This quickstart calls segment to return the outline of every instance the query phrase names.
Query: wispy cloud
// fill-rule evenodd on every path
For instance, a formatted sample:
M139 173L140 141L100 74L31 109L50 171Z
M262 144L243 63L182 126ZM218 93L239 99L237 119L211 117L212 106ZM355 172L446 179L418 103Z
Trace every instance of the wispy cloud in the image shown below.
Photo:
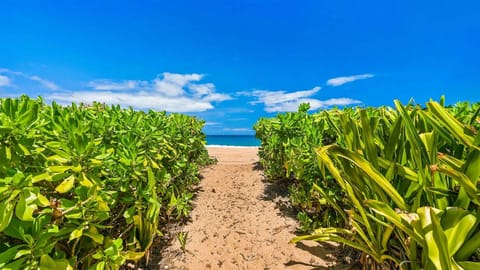
M117 82L111 80L105 79L102 79L98 80L89 81L88 86L96 90L130 90L138 88L142 83L142 81L128 80L121 81Z
M345 76L333 78L327 80L327 85L332 86L340 86L344 84L358 80L370 78L374 77L374 74L363 74L359 75Z
M6 76L2 75L0 75L0 87L3 86L9 86L11 83L10 79Z
M0 78L0 86L8 86L13 87L17 86L12 82L17 79L23 80L27 80L31 82L34 82L39 83L42 88L45 88L49 90L58 90L59 86L52 82L36 75L30 75L22 72L14 71L8 69L2 68L0 71L0 76L5 78L8 80L8 84L2 84ZM9 77L5 76L8 75Z
M255 90L249 93L245 92L239 93L242 95L252 96L257 99L249 103L252 104L265 104L264 110L267 112L280 112L297 111L300 104L309 102L311 110L315 110L332 106L342 106L362 103L360 101L348 98L334 98L326 100L321 100L313 98L313 97L321 88L317 86L309 90L304 90L292 92L280 91Z
M48 89L53 90L57 90L60 88L57 85L52 82L45 79L41 78L37 76L30 76L29 79L33 80L38 82Z
M222 125L222 123L220 122L207 122L206 121L205 126L215 126Z
M253 101L252 104L263 103L268 106L280 103L284 103L302 99L311 96L319 91L322 88L317 86L309 90L305 90L288 93L284 91L273 91L257 90L253 91L253 95L259 99L257 101Z
M204 76L200 74L181 74L164 72L151 81L133 80L125 80L117 81L106 79L90 81L87 85L93 90L74 91L55 93L48 95L47 99L55 100L64 104L74 102L91 103L95 101L110 104L119 104L123 106L131 106L138 109L146 109L165 110L171 112L200 112L213 109L213 102L219 102L232 99L231 95L217 93L213 83L200 83Z
M239 118L234 118L228 119L231 121L244 121L250 119L245 117L241 117Z

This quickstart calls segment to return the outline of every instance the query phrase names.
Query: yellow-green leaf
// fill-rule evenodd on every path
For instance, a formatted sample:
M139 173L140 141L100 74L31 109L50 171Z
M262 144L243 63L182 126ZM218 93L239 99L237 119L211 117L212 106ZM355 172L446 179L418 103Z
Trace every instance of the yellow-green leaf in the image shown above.
M126 259L129 260L136 261L142 259L145 254L145 252L141 252L127 251L125 254Z
M82 172L82 176L80 181L79 182L82 186L89 187L93 186L93 185L92 181L89 180L85 174L85 173Z
M34 211L37 209L37 205L35 203L37 196L33 193L27 190L21 191L15 210L16 217L23 221L32 221L34 220L33 215Z
M36 183L41 181L46 180L50 181L51 179L51 177L49 173L48 172L44 172L46 173L39 174L32 177L32 183Z
M91 232L87 231L82 233L84 234L84 235L90 238L96 242L96 243L101 244L103 243L104 237L103 235L97 232Z
M1 232L7 228L10 223L11 219L13 215L14 206L14 202L10 201L11 202L8 202L5 201L0 203L0 232Z
M76 178L72 175L71 175L65 179L62 183L57 186L55 190L60 193L65 193L69 191L73 188L75 179Z
M39 206L44 207L46 207L50 205L50 201L44 196L40 193L38 193L36 194L37 198L37 201L39 205Z
M70 233L69 241L79 238L83 235L83 225L80 226L80 227L74 230Z

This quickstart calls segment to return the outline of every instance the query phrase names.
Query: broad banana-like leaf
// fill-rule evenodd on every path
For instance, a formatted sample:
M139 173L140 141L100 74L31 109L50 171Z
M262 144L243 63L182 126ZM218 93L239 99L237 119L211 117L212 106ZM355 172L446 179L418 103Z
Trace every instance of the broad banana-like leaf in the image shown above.
M335 145L333 145L324 147L326 151L331 154L341 157L350 161L358 168L361 170L383 190L392 200L399 207L403 209L407 209L407 206L403 198L386 178L379 172L367 161L359 154L358 154ZM329 170L331 167L329 165Z
M444 153L438 153L438 160L443 164L445 164L458 171L462 171L462 167L464 166L465 162L464 160L461 160L450 155L448 155Z
M480 231L478 231L465 242L463 244L455 255L455 259L458 261L464 261L471 257L480 247Z
M480 205L480 198L477 193L477 188L473 181L469 178L464 173L456 171L450 168L443 166L437 166L436 171L447 175L451 177L460 183L461 186L465 191L469 198L473 202L478 205ZM458 201L462 201L462 199L459 195L459 198L457 198L457 202L456 205L461 204L458 206L462 206L462 203Z
M412 223L416 216L405 216L396 212L386 203L375 200L366 200L364 203L374 211L383 216L397 227L403 231L411 237L417 242L422 243L423 241L423 236L414 230Z
M414 123L411 116L407 111L405 107L396 99L394 102L399 114L403 119L406 137L408 141L412 146L411 148L412 154L411 158L412 158L417 169L423 168L425 164L431 164L428 158L428 153L425 148L419 136L419 132ZM426 178L422 177L421 179Z
M475 149L480 150L480 147L474 145L474 137L471 130L466 127L452 115L443 107L439 104L435 102L428 102L427 106L429 110L432 114L436 116L441 125L447 129L459 140L470 147L477 148Z
M478 182L480 175L480 150L474 149L468 154L468 155L463 166L463 171L467 177L471 180L471 182L475 184Z
M465 270L476 270L480 269L480 262L462 261L463 262L458 262L458 265L464 269Z
M370 163L374 166L372 167L378 168L378 160L377 162L378 156L377 149L375 143L373 132L366 110L360 110L360 116L362 127L362 137L366 152L365 155Z
M447 239L439 220L440 219L436 216L440 213L436 209L429 207L422 207L417 210L422 228L423 232L425 248L428 255L428 259L430 263L434 265L435 269L454 269L452 264L448 250L448 244Z
M347 245L353 248L363 252L367 254L372 254L372 250L367 246L363 244L355 238L355 234L348 230L341 228L320 228L310 235L302 236L298 236L294 238L289 242L293 243L297 243L296 242L308 240L320 242L324 242L333 241ZM343 238L340 234L346 235ZM353 238L356 240L349 240Z
M392 167L394 168L394 173L399 175L409 180L414 182L418 182L418 175L415 171L408 167L391 161L380 158L378 159L379 165L379 166L385 169Z
M445 210L443 215L441 219L441 225L444 231L448 244L448 253L452 256L464 245L473 228L477 226L477 218L469 211L461 208L455 207L450 207Z

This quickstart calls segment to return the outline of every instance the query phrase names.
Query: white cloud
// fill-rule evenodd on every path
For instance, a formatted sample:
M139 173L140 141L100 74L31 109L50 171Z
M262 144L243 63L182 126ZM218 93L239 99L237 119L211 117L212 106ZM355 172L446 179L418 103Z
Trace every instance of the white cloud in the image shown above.
M230 95L218 93L212 93L210 94L205 96L201 98L202 100L210 102L214 102L212 101L219 102L229 100L231 100L232 99Z
M332 78L327 81L327 85L334 86L340 86L344 84L358 80L370 78L374 77L374 74L360 74L362 75L344 76L340 77Z
M181 96L185 94L184 88L189 84L201 80L203 77L203 75L194 73L192 74L177 74L166 72L162 73L163 78L157 77L154 81L155 89L159 92L163 94L168 96L173 97ZM200 84L206 87L205 84Z
M192 91L193 95L198 98L201 98L206 101L223 101L232 99L233 98L229 95L219 93L215 93L216 90L214 84L210 83L200 84L190 84L192 83L188 84L188 88Z
M145 82L140 81L130 80L126 80L118 82L113 82L115 81L105 79L90 81L87 85L97 90L129 90L137 88Z
M11 84L11 83L10 79L6 76L0 75L0 86L10 86Z
M273 91L257 90L253 91L253 95L259 99L252 103L264 103L268 106L269 105L289 102L303 98L308 97L318 92L321 88L317 86L310 90L305 90L288 93L285 93L285 91Z
M36 81L43 85L45 87L51 90L57 90L60 88L55 84L45 79L41 78L37 76L30 76L29 79Z
M165 95L172 97L180 96L185 94L183 87L185 86L181 86L167 81L165 81L158 78L154 80L154 82L155 90Z
M56 84L50 81L35 75L32 76L22 72L14 71L8 69L2 68L1 70L0 68L0 73L2 73L10 75L10 76L26 80L32 82L38 82L41 86L46 88L49 90L58 90L59 88ZM9 82L9 83L3 86L14 86L10 79ZM8 77L0 75L0 77L4 77L8 79L9 79ZM0 86L2 85L1 82L1 78L0 81Z
M47 99L55 100L66 105L72 102L81 103L92 103L95 101L108 104L118 104L125 107L131 106L138 109L144 109L165 110L171 112L199 112L208 110L214 108L212 104L208 102L187 97L179 97L173 98L152 94L147 92L127 93L123 93L108 91L80 91L71 93L55 94L49 95Z
M214 84L210 83L205 83L207 84L194 84L190 85L190 89L198 96L200 96L207 95L215 91L215 87Z
M200 81L204 76L205 75L195 73L189 74L181 74L165 72L163 74L162 72L163 78L163 80L183 86L190 82Z
M206 121L205 126L215 126L222 125L222 123L218 122L207 122Z
M345 106L355 104L359 104L362 102L360 101L349 98L332 98L321 102L324 107L335 106Z
M210 83L199 83L204 75L196 74L178 74L165 72L156 78L150 81L144 81L128 80L116 81L104 79L91 81L88 85L95 90L78 91L57 93L47 96L47 99L54 100L66 104L73 102L93 103L95 101L110 104L118 104L126 107L131 106L138 109L146 109L165 110L171 112L201 112L215 108L211 102L219 102L232 99L229 95L216 92L214 84Z
M240 95L244 95L256 97L258 99L250 103L253 104L258 104L263 103L265 106L264 110L267 112L282 112L297 111L300 104L309 102L311 111L332 106L342 106L362 103L360 101L348 98L334 98L326 100L320 100L311 97L318 92L321 88L317 86L309 90L302 90L288 93L284 91L276 91L256 90L250 93L241 92Z

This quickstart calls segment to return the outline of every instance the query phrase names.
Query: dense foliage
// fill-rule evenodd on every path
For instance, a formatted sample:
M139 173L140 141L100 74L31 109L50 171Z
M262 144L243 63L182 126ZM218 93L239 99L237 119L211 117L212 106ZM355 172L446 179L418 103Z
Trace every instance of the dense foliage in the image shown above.
M304 210L299 215L307 229L314 229L310 235L296 237L293 241L310 240L321 241L335 241L359 250L362 254L361 263L368 269L386 269L390 268L413 269L479 269L480 227L479 211L480 201L478 186L480 171L480 125L479 120L480 104L459 103L445 109L443 100L439 103L430 101L425 108L413 104L403 105L395 100L395 108L335 109L311 115L307 114L308 106L303 104L298 112L279 115L275 118L259 120L255 126L258 136L262 141L260 156L267 176L271 179L285 179L291 183L291 197L293 204Z
M185 115L151 111L145 112L100 104L61 106L54 103L49 107L40 99L24 97L0 99L0 269L116 269L127 260L147 259L154 237L161 236L160 225L170 218L180 218L189 214L192 185L198 182L198 168L209 161L205 146L205 136L202 132L203 121Z

